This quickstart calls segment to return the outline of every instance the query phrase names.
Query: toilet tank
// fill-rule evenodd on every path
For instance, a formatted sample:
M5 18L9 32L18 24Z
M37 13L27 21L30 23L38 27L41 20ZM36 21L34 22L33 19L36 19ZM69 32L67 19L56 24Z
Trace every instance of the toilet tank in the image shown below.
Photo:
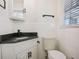
M58 48L57 44L58 46L58 40L55 38L43 38L44 40L44 49L47 50L53 50Z

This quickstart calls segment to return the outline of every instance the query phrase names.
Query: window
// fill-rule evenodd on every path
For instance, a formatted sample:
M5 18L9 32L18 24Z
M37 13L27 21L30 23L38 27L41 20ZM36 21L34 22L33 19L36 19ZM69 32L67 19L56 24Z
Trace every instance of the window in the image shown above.
M65 0L65 4L64 13L65 11L64 20L64 24L67 25L79 25L79 0Z

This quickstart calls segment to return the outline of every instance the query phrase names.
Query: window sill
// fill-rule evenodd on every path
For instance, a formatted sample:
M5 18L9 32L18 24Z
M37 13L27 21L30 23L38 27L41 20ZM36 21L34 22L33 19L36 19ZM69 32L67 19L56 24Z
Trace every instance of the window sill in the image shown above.
M64 25L65 28L79 28L79 24L75 24L77 25L73 24L71 25Z

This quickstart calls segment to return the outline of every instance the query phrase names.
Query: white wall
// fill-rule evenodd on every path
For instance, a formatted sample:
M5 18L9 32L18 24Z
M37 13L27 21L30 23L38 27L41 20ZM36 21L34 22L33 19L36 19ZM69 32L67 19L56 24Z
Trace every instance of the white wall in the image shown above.
M57 1L55 0L28 0L30 1L26 0L25 0L24 4L25 2L24 6L26 9L25 22L20 24L18 22L17 27L15 24L14 28L15 27L14 31L18 30L15 28L20 28L22 32L36 32L37 31L38 32L40 37L57 37L55 36L56 32L55 29L56 31L55 25L56 16L57 12ZM48 18L50 17L46 18L47 17L43 18L42 16L43 14L54 15L55 17L55 18Z
M68 59L72 59L70 58L74 57L74 59L79 59L79 28L73 28L75 27L71 28L73 27L70 28L63 26L63 22L64 18L63 19L64 11L64 6L63 8L64 4L64 2L63 4L64 0L58 0L58 20L57 27L58 31L57 29L58 36L57 34L58 37L57 37L59 40L59 49L64 52L67 56Z
M38 24L39 28L38 27L39 36L42 37L57 37L55 36L56 32L55 30L56 30L55 26L57 26L55 24L57 23L55 23L57 11L57 2L56 4L57 0L39 0L41 1L37 1L39 2L38 7L38 20L39 20ZM46 17L42 17L43 14L52 15L56 16L55 17L55 18Z
M13 33L12 32L12 26L11 22L8 17L8 11L9 9L8 8L9 4L8 6L9 1L8 3L9 0L6 0L6 9L4 9L0 7L0 35L3 34Z

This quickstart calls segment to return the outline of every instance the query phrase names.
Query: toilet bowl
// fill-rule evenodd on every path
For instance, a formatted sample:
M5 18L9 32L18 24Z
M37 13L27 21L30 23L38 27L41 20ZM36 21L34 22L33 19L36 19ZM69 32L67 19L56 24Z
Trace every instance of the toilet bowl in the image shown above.
M48 59L66 59L66 56L62 53L59 51L55 50L52 50L48 51Z

